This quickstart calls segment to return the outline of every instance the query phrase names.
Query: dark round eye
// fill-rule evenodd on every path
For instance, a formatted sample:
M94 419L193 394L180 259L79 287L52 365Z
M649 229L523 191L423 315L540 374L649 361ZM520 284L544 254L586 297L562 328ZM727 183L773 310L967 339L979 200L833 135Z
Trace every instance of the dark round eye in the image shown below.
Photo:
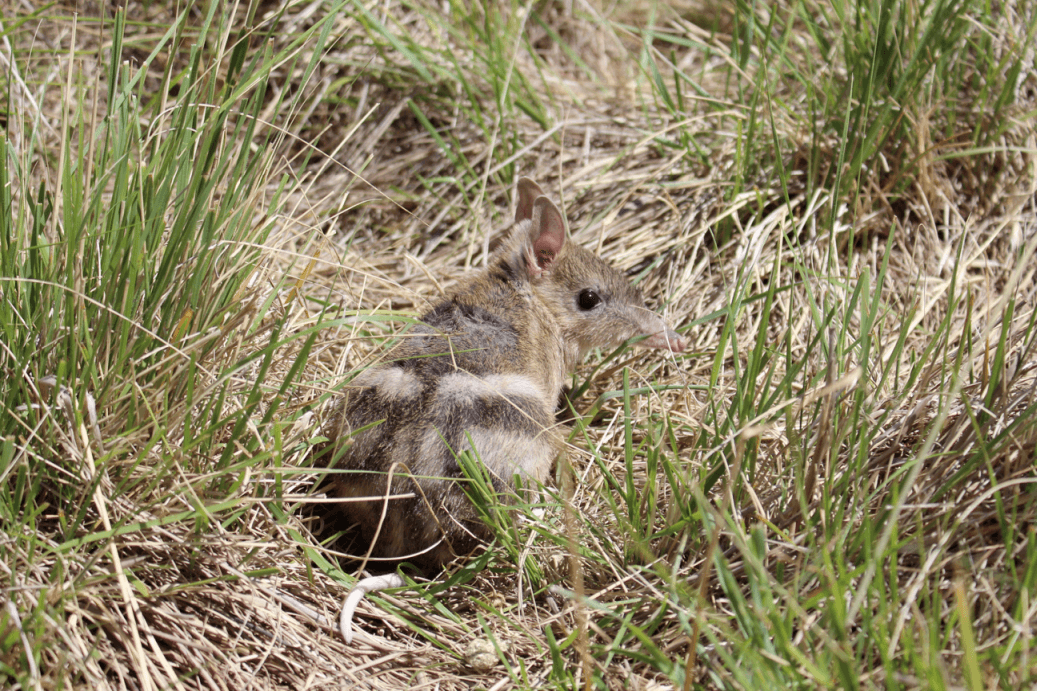
M585 289L578 295L578 305L583 310L591 310L601 302L601 298L596 291L589 289Z

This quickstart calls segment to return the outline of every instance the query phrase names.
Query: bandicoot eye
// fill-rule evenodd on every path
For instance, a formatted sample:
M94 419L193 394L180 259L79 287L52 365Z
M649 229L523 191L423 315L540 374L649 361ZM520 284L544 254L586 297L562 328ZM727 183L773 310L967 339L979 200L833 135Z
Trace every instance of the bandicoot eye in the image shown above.
M581 309L586 311L594 308L601 302L601 298L595 290L586 289L581 291L578 297L578 304Z

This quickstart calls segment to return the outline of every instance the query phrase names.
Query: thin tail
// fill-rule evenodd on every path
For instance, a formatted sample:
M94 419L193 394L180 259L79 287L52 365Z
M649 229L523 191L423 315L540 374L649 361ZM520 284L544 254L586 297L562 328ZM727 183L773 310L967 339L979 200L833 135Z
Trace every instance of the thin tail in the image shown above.
M369 577L359 581L349 593L345 600L340 617L340 630L347 644L351 644L353 636L352 619L355 608L367 593L386 589L402 587L406 585L402 576L397 573L392 573L379 576Z

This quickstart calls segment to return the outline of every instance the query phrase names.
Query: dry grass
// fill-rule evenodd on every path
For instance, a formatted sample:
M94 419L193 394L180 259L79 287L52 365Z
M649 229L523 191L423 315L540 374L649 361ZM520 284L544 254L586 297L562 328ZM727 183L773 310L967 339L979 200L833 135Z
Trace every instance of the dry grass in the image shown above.
M1035 386L1037 84L1025 8L1008 5L989 47L999 60L1021 53L1024 72L988 141L993 106L976 92L909 102L899 114L911 133L854 169L852 152L824 123L849 117L846 105L822 90L829 69L801 20L791 22L783 54L753 43L751 60L739 65L730 45L745 20L732 6L692 2L665 7L635 2L607 9L548 3L535 19L516 9L454 10L451 21L434 5L369 4L367 10L423 57L427 74L360 21L356 4L331 22L331 41L308 76L304 64L272 70L272 91L303 93L292 113L267 106L260 129L287 131L255 206L256 224L275 223L261 263L217 340L170 355L169 372L129 394L133 372L105 373L74 393L94 392L102 447L90 440L88 414L50 415L47 432L8 436L7 495L21 491L13 457L41 459L53 472L42 482L35 517L6 516L3 679L22 688L584 688L588 650L597 688L893 687L984 687L1037 680L1031 653L1037 580ZM355 567L321 519L310 455L334 390L354 370L379 356L400 315L416 315L485 260L489 240L511 217L511 181L531 175L562 201L575 239L636 276L651 304L691 340L691 353L676 360L627 351L602 366L598 354L577 373L581 409L601 408L571 436L571 517L558 491L537 525L516 524L523 567L501 545L435 584L369 599L358 614L365 636L348 648L332 628ZM9 142L38 117L34 178L53 188L63 142L61 85L70 74L85 84L105 78L108 33L93 21L100 8L82 5L75 33L63 7L11 31L0 48L28 86L4 85ZM165 399L163 386L184 375L184 354L198 354L197 401L223 396L227 410L243 411L245 447L228 424L211 432L236 448L193 446L190 426L207 420L196 408ZM125 58L141 61L172 18L163 8L129 3ZM267 44L290 41L327 10L320 5L260 6L255 16L279 27ZM470 640L496 640L502 663L481 675L462 663ZM503 38L497 63L471 52L477 17ZM315 341L289 340L224 378L216 373L267 346L272 333L306 335L316 326ZM677 72L688 76L681 109L669 108ZM487 63L500 65L512 90L502 98ZM158 58L175 71L188 61L187 48ZM0 359L6 377L31 380L18 363ZM161 87L154 67L141 99ZM655 83L648 64L674 68ZM140 406L169 411L148 421Z

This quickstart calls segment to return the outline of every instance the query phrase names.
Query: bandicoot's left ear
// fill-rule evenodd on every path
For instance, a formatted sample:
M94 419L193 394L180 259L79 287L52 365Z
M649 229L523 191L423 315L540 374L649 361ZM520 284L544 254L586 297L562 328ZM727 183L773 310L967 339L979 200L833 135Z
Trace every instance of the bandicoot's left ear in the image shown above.
M538 196L533 203L527 251L527 270L531 277L538 277L545 271L549 271L566 243L565 222L561 212L550 199L544 196Z

